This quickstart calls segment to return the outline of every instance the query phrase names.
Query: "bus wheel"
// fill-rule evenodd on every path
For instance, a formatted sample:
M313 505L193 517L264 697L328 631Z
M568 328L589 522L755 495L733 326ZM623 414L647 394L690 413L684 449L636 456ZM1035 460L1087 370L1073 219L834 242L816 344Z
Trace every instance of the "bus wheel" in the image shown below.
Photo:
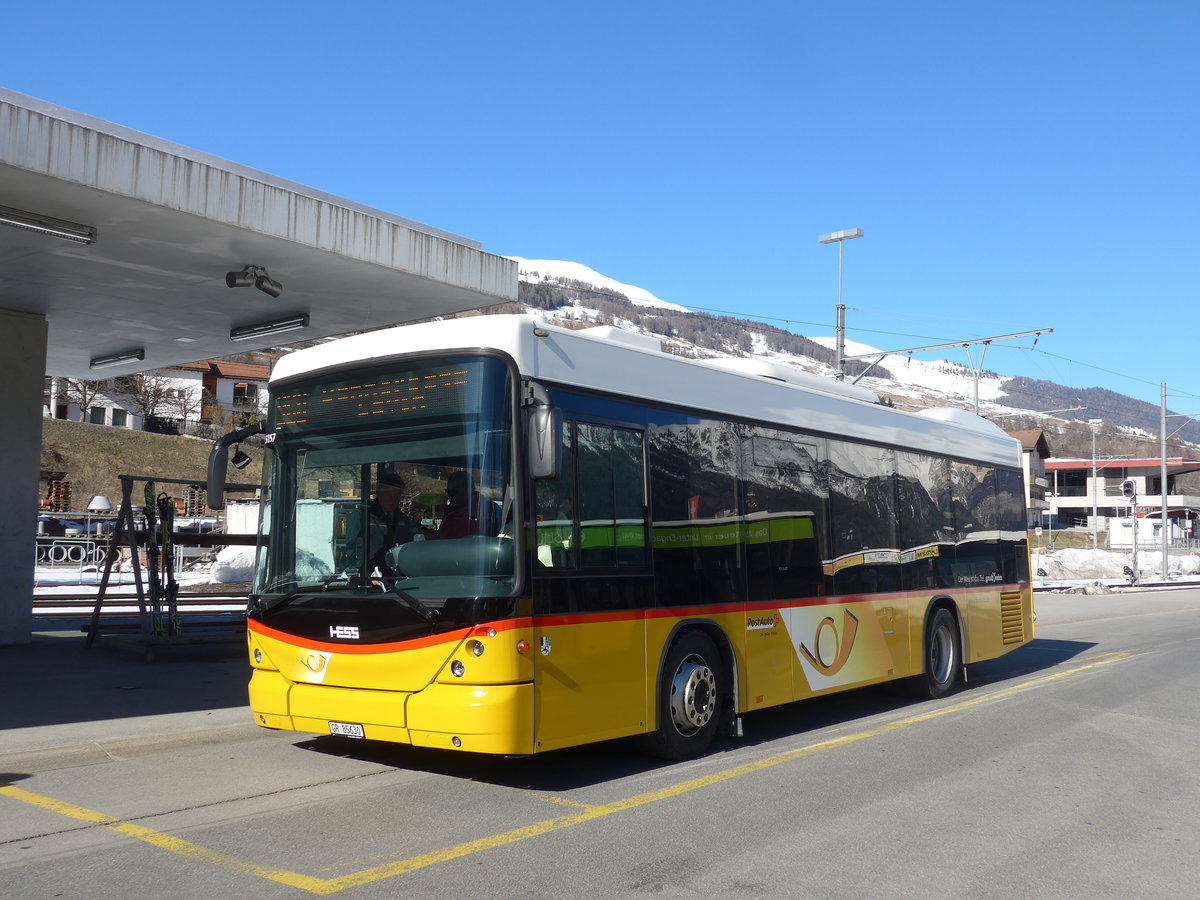
M909 682L915 695L923 699L936 699L944 696L951 691L957 680L961 663L959 656L960 641L955 617L943 606L934 612L927 625L924 646L924 671Z
M698 631L689 631L676 640L668 653L658 696L659 724L657 731L647 737L648 750L653 754L667 759L682 760L694 758L703 753L711 743L719 726L724 674L716 646L708 636Z

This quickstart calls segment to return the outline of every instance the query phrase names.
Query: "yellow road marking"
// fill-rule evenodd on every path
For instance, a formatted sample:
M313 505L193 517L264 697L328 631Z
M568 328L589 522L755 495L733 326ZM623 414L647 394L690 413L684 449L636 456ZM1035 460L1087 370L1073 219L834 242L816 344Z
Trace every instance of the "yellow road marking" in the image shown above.
M99 826L177 854L222 868L262 878L313 893L322 893L323 881L297 873L256 864L207 849L167 834L123 821L107 815L9 785L0 785L0 795L80 821Z
M173 836L10 785L0 784L0 795L80 821L100 826L167 851L224 869L261 878L317 895L328 895L553 832L674 797L832 749L844 746L1003 699L1066 677L1130 658L1130 650L1097 656L1089 662L958 703L910 716L890 723L813 744L599 806L582 806L581 812L548 819L483 838L331 879L323 879L245 861L204 848ZM573 801L537 794L541 798L574 806Z

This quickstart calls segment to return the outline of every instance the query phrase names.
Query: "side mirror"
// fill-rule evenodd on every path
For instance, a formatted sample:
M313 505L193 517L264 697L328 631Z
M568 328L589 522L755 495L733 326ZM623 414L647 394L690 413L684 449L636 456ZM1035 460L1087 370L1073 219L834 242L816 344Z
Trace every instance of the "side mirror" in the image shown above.
M528 454L530 469L530 474L533 479L549 479L558 477L561 470L562 444L562 411L552 406L533 406L528 411Z
M260 422L229 433L216 440L210 452L208 463L206 501L210 509L219 510L225 508L224 489L226 483L229 460L229 447L252 435L261 433L265 430L263 424ZM233 463L242 469L250 459L239 449Z

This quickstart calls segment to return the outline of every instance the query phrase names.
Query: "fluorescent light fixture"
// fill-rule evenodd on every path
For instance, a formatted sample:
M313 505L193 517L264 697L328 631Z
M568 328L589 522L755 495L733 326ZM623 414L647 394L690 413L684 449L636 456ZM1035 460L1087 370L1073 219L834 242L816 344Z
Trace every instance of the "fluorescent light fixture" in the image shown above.
M145 352L144 348L137 348L137 349L101 356L94 358L90 361L90 368L97 369L120 365L128 362L137 361L141 361L145 359Z
M230 332L230 340L234 341L249 340L268 336L308 327L310 319L309 314L305 313L277 320L234 328Z
M44 234L79 243L90 244L95 242L97 231L93 227L15 209L0 205L0 224Z
M864 235L863 229L859 228L854 228L835 232L819 236L818 241L824 244L828 244L861 237Z

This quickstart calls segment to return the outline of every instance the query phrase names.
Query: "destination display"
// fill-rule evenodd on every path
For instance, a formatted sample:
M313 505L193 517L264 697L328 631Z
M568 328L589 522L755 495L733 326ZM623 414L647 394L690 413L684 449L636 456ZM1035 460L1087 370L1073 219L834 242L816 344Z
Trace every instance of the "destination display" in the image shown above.
M376 418L394 420L416 415L424 417L460 413L464 408L464 396L480 373L468 366L452 365L429 370L404 373L367 380L310 383L283 390L275 399L276 428L283 429L300 425L322 427L349 425Z

